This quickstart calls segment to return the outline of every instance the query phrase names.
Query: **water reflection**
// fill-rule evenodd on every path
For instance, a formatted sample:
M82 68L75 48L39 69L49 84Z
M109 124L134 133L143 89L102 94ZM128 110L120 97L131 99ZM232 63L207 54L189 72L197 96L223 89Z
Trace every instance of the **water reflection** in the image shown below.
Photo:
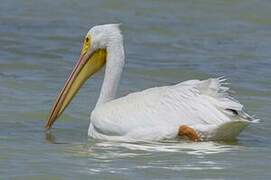
M236 140L236 142L231 142L227 143L223 142L194 142L178 140L174 141L150 142L118 142L95 140L91 139L87 144L83 144L71 146L68 152L74 153L74 155L78 154L82 155L82 153L90 157L100 159L110 159L126 157L133 157L143 155L148 155L159 152L164 153L164 152L169 153L176 153L193 155L202 156L202 155L215 154L227 152L240 149L241 147Z
M242 147L238 141L222 142L215 142L211 141L207 142L193 142L179 139L159 141L157 142L141 141L133 142L115 141L97 140L90 138L84 143L80 142L72 142L66 143L58 141L56 137L52 131L45 131L45 141L50 144L70 144L67 151L73 153L74 155L79 154L84 154L90 156L94 158L103 159L123 157L131 157L139 155L153 153L157 152L178 153L183 153L193 155L198 155L215 154L222 153L239 149Z
M89 138L82 142L71 137L63 139L62 134L73 134L73 131L61 131L60 128L57 132L49 131L45 132L45 139L47 143L53 144L57 145L57 149L62 149L60 153L66 157L70 157L77 160L81 173L95 175L99 176L104 175L122 175L126 174L154 172L157 175L177 172L186 173L193 171L193 172L225 170L231 167L228 164L224 162L224 157L230 158L235 156L246 148L242 143L237 141L227 142L194 142L177 139L157 142L122 142L99 140ZM63 133L58 134L59 130Z
M127 151L160 152L181 152L189 154L200 155L205 154L209 154L225 152L233 149L237 147L238 146L234 146L225 144L221 144L213 142L201 142L193 143L195 142L177 141L173 141L169 142L154 142L130 143L122 142L124 143L106 142L101 142L95 143L95 145L89 148L92 149L106 148L109 149L119 149L117 148L126 149Z
M55 136L52 131L48 130L47 130L44 132L45 136L45 141L49 144L67 144L69 143L61 142L57 141Z
M177 140L175 141L153 142L119 142L99 141L90 139L87 144L74 144L66 149L66 153L75 157L79 157L88 160L89 164L86 165L85 170L87 173L92 174L104 173L117 174L129 173L132 171L157 171L166 172L170 171L205 170L219 170L227 168L224 164L212 158L215 157L221 157L226 155L222 153L230 153L236 150L240 150L242 147L236 142L231 143L205 142L196 142L198 143ZM128 170L126 162L130 164ZM91 165L95 163L95 166Z
M46 131L45 134L45 139L47 143L52 144L56 144L56 140L54 135L52 135L54 134L49 131Z

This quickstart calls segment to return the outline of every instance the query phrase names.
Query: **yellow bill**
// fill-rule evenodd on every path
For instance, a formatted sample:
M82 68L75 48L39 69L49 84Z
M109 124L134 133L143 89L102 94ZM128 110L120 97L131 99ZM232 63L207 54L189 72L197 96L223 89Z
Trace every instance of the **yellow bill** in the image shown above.
M54 104L48 117L47 124L46 122L45 128L49 129L60 115L62 114L65 109L69 104L78 91L87 79L89 79L91 75L92 75L102 68L106 62L106 54L107 54L105 49L100 49L93 51L91 48L90 39L87 37L84 42L80 57L77 63L72 71L63 88L57 98Z

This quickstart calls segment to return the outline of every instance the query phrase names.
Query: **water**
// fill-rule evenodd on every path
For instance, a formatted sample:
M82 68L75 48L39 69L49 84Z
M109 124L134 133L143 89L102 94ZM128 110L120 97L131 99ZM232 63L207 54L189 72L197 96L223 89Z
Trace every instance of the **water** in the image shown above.
M271 4L269 0L258 1L254 0L218 1L214 0L168 1L104 1L98 0L94 1L82 0L39 1L1 0L0 13L0 179L180 179L184 178L207 179L270 179L271 157L271 120L270 110L271 100L271 37ZM236 92L235 96L245 105L248 112L257 116L262 122L247 128L236 142L211 142L195 143L179 141L133 143L98 141L86 138L89 119L89 113L97 101L103 73L99 73L86 84L49 134L42 129L57 93L62 87L78 56L83 36L93 25L107 23L117 23L121 22L125 41L127 61L118 96L151 87L171 84L189 79L225 76L229 79L230 87Z

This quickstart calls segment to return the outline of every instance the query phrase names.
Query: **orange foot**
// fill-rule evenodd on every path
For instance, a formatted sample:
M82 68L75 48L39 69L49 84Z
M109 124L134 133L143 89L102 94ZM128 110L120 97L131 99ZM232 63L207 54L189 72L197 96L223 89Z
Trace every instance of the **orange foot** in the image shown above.
M189 140L196 141L194 142L200 141L200 138L197 132L192 128L186 125L183 125L179 127L178 135L182 137L185 137L189 139Z

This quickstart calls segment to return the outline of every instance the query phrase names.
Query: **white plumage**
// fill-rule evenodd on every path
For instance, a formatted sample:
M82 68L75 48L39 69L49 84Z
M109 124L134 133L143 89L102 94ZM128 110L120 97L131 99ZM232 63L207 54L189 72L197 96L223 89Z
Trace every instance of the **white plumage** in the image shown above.
M115 92L109 92L112 86L118 84L122 70L122 66L116 66L116 64L124 65L124 54L122 40L114 37L122 37L117 25L104 25L95 27L99 29L106 29L110 32L110 36L115 40L104 45L112 48L107 50L109 54L106 67L105 77L102 88L100 97L97 105L91 115L91 120L88 133L93 138L113 140L156 140L176 138L178 133L178 127L182 125L188 125L197 131L200 135L202 140L225 140L234 139L249 122L253 120L250 116L243 112L243 106L238 102L229 96L227 87L223 86L224 79L220 78L201 81L199 80L190 80L171 86L157 87L148 89L140 92L133 93L115 100ZM97 35L90 29L89 36L94 37ZM106 33L100 36L107 36ZM105 97L104 92L106 92L107 97ZM101 99L110 99L106 101Z
M93 138L113 140L156 140L176 138L181 131L180 126L187 126L203 140L227 140L234 139L248 123L256 121L243 111L243 106L228 94L228 88L224 86L224 79L222 78L203 80L190 80L171 86L157 87L148 89L140 92L133 93L115 100L116 92L125 62L125 56L123 44L123 39L118 25L114 24L107 24L93 27L87 34L84 43L82 52L78 63L57 99L48 119L47 128L51 127L53 123L60 115L71 100L84 81L106 62L105 74L103 83L98 101L92 113L88 133ZM93 56L94 52L100 52L100 55ZM101 55L106 51L106 56Z
M156 140L176 138L178 133L178 127L181 125L188 125L196 130L200 135L203 140L229 140L235 138L248 123L252 118L242 111L243 106L227 94L228 87L221 86L224 79L209 79L204 81L196 80L190 80L171 86L157 87L130 94L124 97L110 101L102 105L95 108L91 116L91 122L89 130L89 135L95 138L113 140Z

